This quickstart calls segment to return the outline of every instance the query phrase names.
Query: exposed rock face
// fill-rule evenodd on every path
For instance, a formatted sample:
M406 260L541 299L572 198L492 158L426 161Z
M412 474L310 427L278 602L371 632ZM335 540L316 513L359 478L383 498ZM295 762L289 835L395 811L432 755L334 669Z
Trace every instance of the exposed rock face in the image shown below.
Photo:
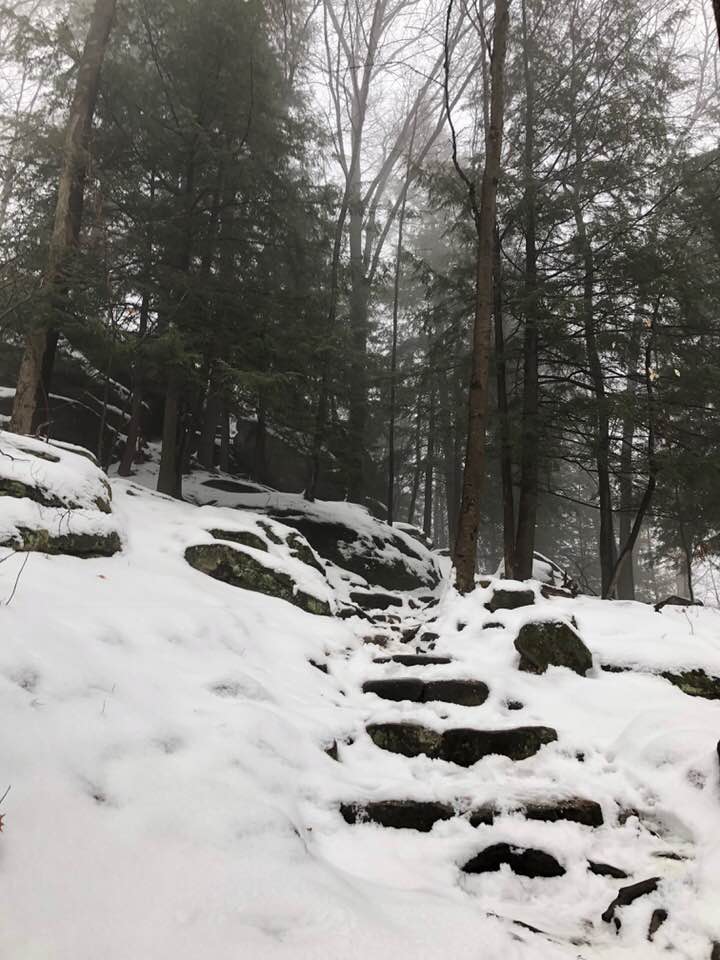
M386 827L398 829L411 829L421 832L429 832L436 822L452 818L455 814L453 807L445 803L430 801L402 800L371 801L363 804L341 804L340 812L347 823L352 824L364 822L376 823Z
M389 528L383 529L384 537L369 537L342 523L323 520L292 510L275 510L269 515L281 522L298 530L321 557L364 578L370 583L387 590L413 590L425 587L435 587L439 581L439 574L429 551L420 544L415 545ZM389 556L387 547L393 548L401 556ZM404 558L415 562L409 564ZM422 565L419 569L417 561Z
M199 571L228 584L283 599L310 613L321 615L330 615L331 611L328 603L298 589L294 581L289 575L265 566L249 554L222 543L193 545L185 550L185 558L189 564Z
M486 731L470 729L453 729L440 733L417 724L388 723L368 725L367 730L376 745L383 749L409 757L421 754L446 760L467 768L484 757L493 754L503 755L514 760L522 760L534 755L543 745L557 740L557 732L547 727L523 727L506 730L496 730Z
M662 676L689 696L715 700L720 699L720 678L708 675L701 669L677 673L663 671Z
M553 856L543 851L530 848L521 848L512 846L506 843L500 843L489 847L482 851L465 864L461 869L466 873L475 874L498 871L506 863L515 874L532 878L542 877L547 878L563 876L566 871Z
M519 668L524 671L542 675L550 666L566 667L583 676L592 668L592 655L580 637L570 625L562 621L531 622L522 626L514 645L520 654Z
M510 610L534 604L535 602L535 593L531 590L511 590L500 588L493 591L492 599L485 605L486 609L492 612L503 609Z
M269 550L265 541L262 537L249 531L230 531L215 528L208 531L215 539L233 542L255 549L265 552Z
M120 535L111 516L111 489L107 479L90 454L87 458L80 450L70 450L31 438L2 432L0 451L0 502L4 506L0 516L0 545L21 552L35 551L55 555L68 555L81 558L110 557L122 548Z
M109 557L120 551L122 546L119 534L114 531L103 533L68 533L56 535L43 528L34 529L23 527L17 527L17 536L0 541L0 546L8 547L21 552L33 551L56 555L66 555L78 557L83 559Z

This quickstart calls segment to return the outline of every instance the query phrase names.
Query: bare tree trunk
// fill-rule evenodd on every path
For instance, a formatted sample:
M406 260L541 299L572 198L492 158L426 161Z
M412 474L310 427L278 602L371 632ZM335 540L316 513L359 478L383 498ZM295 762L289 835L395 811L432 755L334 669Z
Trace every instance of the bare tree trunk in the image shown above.
M231 439L230 438L230 421L229 412L225 401L221 415L221 436L219 466L223 472L229 472Z
M640 352L641 319L638 311L633 320L627 354L626 398L626 407L623 419L620 461L619 496L619 541L622 546L629 541L632 529L633 499L633 447L636 427L635 404L637 369ZM635 600L635 585L633 552L631 550L624 560L617 579L616 597L623 600Z
M505 342L503 323L503 291L500 237L496 226L495 233L494 305L494 324L497 391L500 437L500 461L503 508L503 556L504 570L506 578L513 579L515 575L515 532L514 499L512 468L512 451L508 403Z
M504 72L509 16L509 0L496 0L491 60L490 121L486 139L486 153L479 206L475 220L477 233L475 314L474 318L470 383L468 405L468 431L461 505L453 559L456 570L456 584L459 591L465 594L473 589L480 515L480 498L484 474L489 367L493 298L493 236L495 221L497 188L500 172L503 126L504 96Z
M434 475L434 466L435 454L434 450L435 440L435 392L432 388L429 398L428 431L425 466L423 524L423 530L426 537L430 540L432 532Z
M48 313L42 325L28 334L18 375L17 387L9 430L24 434L31 433L42 375L49 333L61 321L65 308L67 281L65 274L69 255L79 242L85 181L88 164L88 145L97 95L100 72L108 42L116 7L116 0L96 0L80 64L66 131L64 154L44 282L48 300Z
M522 53L526 103L525 116L524 169L525 247L523 395L520 470L520 490L515 548L515 576L523 581L532 577L538 504L539 442L538 325L538 287L536 233L536 189L534 175L534 104L535 94L533 68L530 51L531 42L527 21L527 2L522 0Z
M408 511L407 523L414 524L416 506L422 466L421 445L421 386L418 390L416 413L416 423L414 453L414 467Z
M173 377L168 383L165 400L162 440L162 453L157 484L157 491L175 497L179 497L180 493L178 478L180 474L179 453L179 439L180 419L179 412L180 402L178 382Z
M413 127L413 135L408 152L407 162L400 209L398 219L398 235L393 290L392 333L390 365L390 386L388 440L388 460L387 521L390 526L393 522L393 516L395 489L395 435L398 326L400 289L404 227L408 191L410 185L412 153L415 130Z

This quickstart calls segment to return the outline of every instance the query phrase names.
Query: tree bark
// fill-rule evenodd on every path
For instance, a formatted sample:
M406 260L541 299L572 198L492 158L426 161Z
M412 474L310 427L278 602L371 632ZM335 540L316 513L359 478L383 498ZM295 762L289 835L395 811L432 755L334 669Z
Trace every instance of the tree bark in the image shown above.
M20 367L9 430L23 434L31 433L50 333L53 328L60 325L66 306L68 280L65 275L69 254L79 243L85 181L88 167L88 147L101 69L116 9L116 0L96 0L79 66L77 79L66 130L63 161L44 283L47 294L48 311L42 325L27 335Z
M495 15L491 61L490 121L486 139L486 154L476 226L477 232L475 313L474 317L470 384L468 403L468 432L460 514L453 558L456 570L456 585L461 594L473 590L480 514L480 500L485 464L485 442L488 396L488 379L492 316L493 234L495 222L497 188L500 172L503 128L504 93L504 72L509 16L509 0L495 0Z
M619 541L621 545L629 541L632 529L633 516L633 449L636 427L635 404L637 369L640 353L641 318L638 311L633 320L627 352L626 399L626 407L623 419L620 461L619 496ZM616 594L619 600L635 600L634 560L632 549L624 560L617 578Z
M423 530L426 537L430 540L432 531L434 475L435 447L435 393L432 389L429 398L428 431L425 465L424 490L423 525Z
M527 19L527 2L522 0L522 53L526 106L525 112L524 173L525 245L523 384L520 472L520 490L515 548L515 576L522 580L532 578L538 503L539 443L538 319L538 283L536 237L537 231L536 188L534 174L535 135L534 128L534 79Z
M179 458L180 400L178 382L173 377L168 383L166 393L163 422L162 443L162 453L157 484L157 491L173 497L180 497L181 491L179 480L180 472Z
M494 303L494 320L495 354L500 440L500 463L503 509L503 561L505 577L512 580L515 576L515 531L514 498L512 468L512 453L507 386L505 340L503 324L503 289L500 238L496 227L495 234Z

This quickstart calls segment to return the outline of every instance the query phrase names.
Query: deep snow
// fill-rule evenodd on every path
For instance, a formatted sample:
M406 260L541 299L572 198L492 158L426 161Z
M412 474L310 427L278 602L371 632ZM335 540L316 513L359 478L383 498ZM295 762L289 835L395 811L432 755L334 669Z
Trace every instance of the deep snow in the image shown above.
M0 651L0 792L10 784L0 845L3 902L0 942L1 960L240 960L326 960L487 960L658 957L669 949L690 960L709 960L712 940L720 940L720 778L715 744L720 736L720 703L688 697L653 672L700 667L720 676L720 613L713 608L655 611L640 604L554 599L532 608L487 613L488 589L462 599L446 588L431 628L440 635L435 651L455 658L450 665L411 669L372 662L382 651L362 639L386 629L308 614L282 601L228 586L191 569L182 557L186 545L208 541L208 528L253 527L257 515L233 509L178 503L130 482L114 479L112 521L123 537L123 551L110 559L83 560L31 554L10 605L3 605ZM516 799L582 795L602 803L606 826L530 822L513 813L477 829L461 818L437 824L429 834L345 823L337 811L340 801L406 797L449 800L461 811L489 799L511 809ZM405 758L376 749L364 731L365 723L409 718L437 729L461 726L496 728L535 723L556 726L560 739L519 764L495 755L466 770L428 757ZM523 621L559 615L574 616L596 663L588 678L554 667L541 677L520 673L512 640ZM416 673L425 677L467 677L487 681L491 695L483 707L385 702L360 690L364 679ZM458 867L487 844L504 841L547 849L568 869L564 878L526 879L507 871L468 878ZM655 875L663 877L659 891L624 910L621 934L599 918L621 885ZM0 602L6 603L25 557L4 550L0 556ZM586 871L586 858L615 864L633 874L628 882L599 877ZM655 906L668 908L669 918L650 944L646 938L649 915ZM308 583L318 575L289 556L276 559ZM602 663L638 666L642 673L605 673ZM323 751L337 739L340 763ZM508 711L510 698L525 703L523 711ZM617 824L622 808L640 813ZM504 623L505 629L481 629L488 621ZM308 660L329 665L325 675Z

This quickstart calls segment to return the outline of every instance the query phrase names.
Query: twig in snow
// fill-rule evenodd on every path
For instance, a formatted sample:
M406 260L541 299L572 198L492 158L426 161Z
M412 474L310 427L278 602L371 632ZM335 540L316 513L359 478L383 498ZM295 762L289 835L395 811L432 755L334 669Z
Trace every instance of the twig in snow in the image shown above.
M28 551L19 570L11 593L9 597L5 602L5 606L9 605L14 597L21 577L30 556Z

